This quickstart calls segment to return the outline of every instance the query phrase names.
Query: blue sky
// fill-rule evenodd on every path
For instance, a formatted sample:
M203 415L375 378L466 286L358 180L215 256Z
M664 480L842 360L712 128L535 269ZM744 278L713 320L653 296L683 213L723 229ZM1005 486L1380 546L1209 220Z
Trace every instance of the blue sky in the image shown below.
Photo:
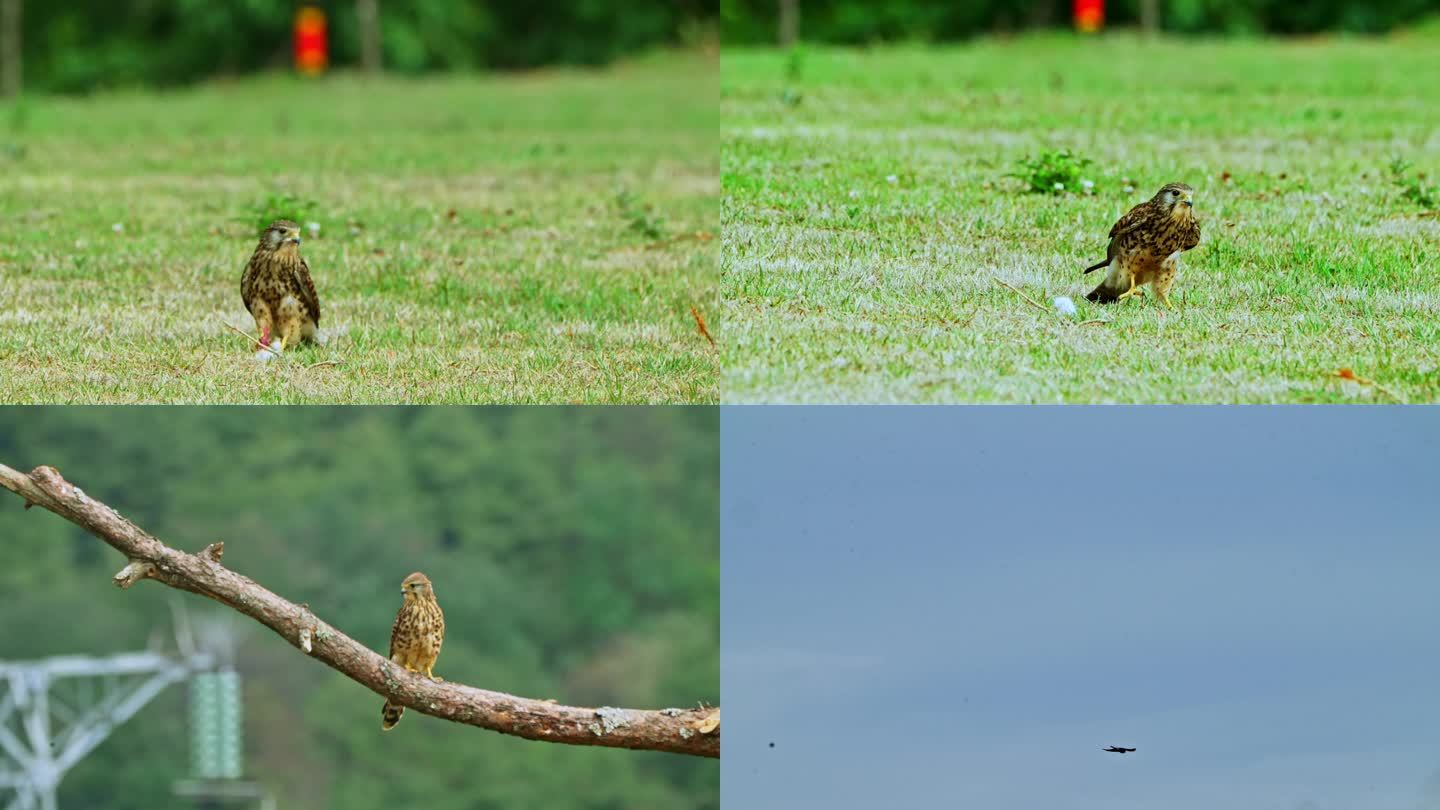
M726 407L722 417L722 685L725 709L724 804L749 810L957 808L1036 810L1247 810L1422 810L1440 806L1440 409L1388 407L796 408ZM1140 749L1124 757L1099 751L1111 743Z

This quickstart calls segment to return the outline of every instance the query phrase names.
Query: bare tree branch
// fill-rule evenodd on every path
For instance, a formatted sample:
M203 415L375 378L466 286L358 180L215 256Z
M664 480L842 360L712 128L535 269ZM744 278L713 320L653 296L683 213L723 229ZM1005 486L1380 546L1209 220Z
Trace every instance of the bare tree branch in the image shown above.
M362 65L365 71L375 73L381 71L381 37L378 0L356 0L356 14L359 22Z
M1145 35L1154 37L1160 30L1160 9L1158 0L1140 0L1140 19L1141 27Z
M0 97L18 97L22 89L22 13L21 0L0 0Z
M799 0L779 0L778 40L781 48L789 48L797 42L799 35L800 12Z
M718 758L720 754L718 708L646 710L572 707L475 688L451 682L437 682L402 668L319 619L307 605L296 605L220 564L224 544L214 543L196 555L172 549L64 479L56 469L44 465L25 475L0 463L0 485L26 499L26 509L36 504L86 529L127 557L128 562L113 579L123 589L145 578L214 599L270 628L293 646L392 702L431 716L529 739L570 744L661 751Z

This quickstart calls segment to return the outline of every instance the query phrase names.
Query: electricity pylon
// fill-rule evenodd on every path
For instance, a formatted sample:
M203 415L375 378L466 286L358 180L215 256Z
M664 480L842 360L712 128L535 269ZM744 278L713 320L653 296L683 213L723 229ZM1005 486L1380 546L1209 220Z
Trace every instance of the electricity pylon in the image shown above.
M62 777L121 724L133 716L166 687L212 667L213 657L207 652L193 651L172 657L155 652L127 653L105 657L63 656L24 662L0 662L0 796L12 791L14 795L6 810L57 810L56 793Z

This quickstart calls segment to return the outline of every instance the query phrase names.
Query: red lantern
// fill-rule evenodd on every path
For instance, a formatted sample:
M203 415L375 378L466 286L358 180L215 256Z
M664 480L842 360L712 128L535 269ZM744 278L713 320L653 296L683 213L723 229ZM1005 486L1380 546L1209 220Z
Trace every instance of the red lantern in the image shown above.
M324 72L328 62L328 52L325 14L320 9L313 7L302 7L296 14L294 28L294 58L296 69L305 75L316 75Z
M1074 22L1077 30L1086 33L1092 33L1102 29L1104 21L1104 0L1074 0L1073 8Z

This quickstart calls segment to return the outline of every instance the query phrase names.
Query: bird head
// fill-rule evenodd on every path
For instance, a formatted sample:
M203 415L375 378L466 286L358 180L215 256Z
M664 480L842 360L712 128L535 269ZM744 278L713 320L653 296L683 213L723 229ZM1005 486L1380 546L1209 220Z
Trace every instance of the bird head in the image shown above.
M298 246L301 242L299 224L289 220L277 220L268 227L262 236L262 245L271 250L276 250L292 246Z
M1153 199L1173 216L1182 217L1189 217L1193 211L1193 188L1183 183L1170 183L1161 188Z
M415 572L405 578L402 583L402 593L406 602L429 597L433 597L433 592L431 582L423 573Z

